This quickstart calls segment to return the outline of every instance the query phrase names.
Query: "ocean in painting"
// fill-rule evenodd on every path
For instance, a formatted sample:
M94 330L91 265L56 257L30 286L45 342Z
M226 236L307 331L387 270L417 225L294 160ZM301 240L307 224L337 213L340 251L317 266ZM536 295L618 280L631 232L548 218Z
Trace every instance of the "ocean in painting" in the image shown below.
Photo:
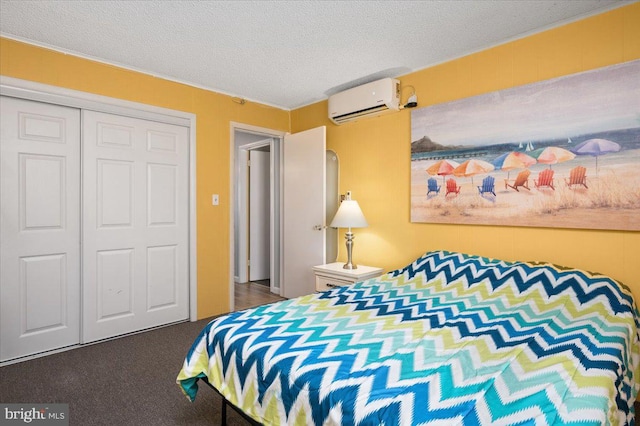
M607 131L588 134L563 136L562 138L556 138L541 140L533 140L529 139L500 144L479 146L473 145L464 148L452 149L443 146L441 150L425 152L411 153L411 160L431 160L450 159L461 162L467 159L474 158L490 162L504 153L514 151L529 152L534 150L551 146L561 147L570 151L582 142L592 139L604 139L618 143L621 147L620 151L640 149L640 127L628 129Z

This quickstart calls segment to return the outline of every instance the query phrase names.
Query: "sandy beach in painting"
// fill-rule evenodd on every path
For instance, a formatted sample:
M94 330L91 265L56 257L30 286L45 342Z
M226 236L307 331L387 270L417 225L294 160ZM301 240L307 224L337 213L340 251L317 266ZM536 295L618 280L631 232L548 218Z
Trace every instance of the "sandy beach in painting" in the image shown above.
M486 174L469 177L435 176L440 187L439 194L431 193L427 198L427 179L431 177L426 170L435 160L413 160L411 166L411 222L479 224L510 226L527 226L605 229L640 230L640 175L638 168L639 149L635 149L599 156L597 174L595 157L579 156L572 160L552 165L555 190L548 188L536 188L534 182L541 171L550 167L541 163L530 167L531 174L528 182L529 190L520 187L518 192L504 184L508 176L512 183L520 170L503 171L499 170L487 173L495 178L495 196L480 196L478 188ZM570 170L579 165L586 167L588 189L581 186L569 188L565 181L569 176ZM453 177L462 189L458 195L450 194L446 196L445 180Z

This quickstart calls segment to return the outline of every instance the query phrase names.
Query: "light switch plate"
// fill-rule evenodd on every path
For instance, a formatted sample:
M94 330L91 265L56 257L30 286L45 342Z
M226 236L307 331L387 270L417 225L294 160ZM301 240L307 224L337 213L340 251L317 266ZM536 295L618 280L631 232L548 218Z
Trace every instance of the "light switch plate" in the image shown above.
M219 205L219 195L217 194L213 194L212 197L212 205L216 206Z

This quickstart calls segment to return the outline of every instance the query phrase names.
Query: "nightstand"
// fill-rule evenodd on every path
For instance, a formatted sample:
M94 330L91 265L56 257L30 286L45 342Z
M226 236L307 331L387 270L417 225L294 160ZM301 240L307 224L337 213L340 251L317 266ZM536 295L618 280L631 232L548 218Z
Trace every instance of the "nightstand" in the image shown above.
M325 291L337 287L351 284L371 278L377 277L383 274L383 269L381 268L362 265L358 265L356 269L350 270L343 268L344 262L336 262L328 264L315 266L312 268L316 278L316 291Z

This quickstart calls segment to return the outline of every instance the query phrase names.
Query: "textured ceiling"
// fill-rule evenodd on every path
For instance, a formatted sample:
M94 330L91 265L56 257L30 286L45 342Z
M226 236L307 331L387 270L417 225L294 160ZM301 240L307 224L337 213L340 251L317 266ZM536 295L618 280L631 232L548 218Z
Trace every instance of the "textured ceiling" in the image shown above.
M516 38L626 4L622 1L550 1L507 0L491 1L174 1L170 0L114 1L0 0L0 31L3 36L26 41L193 85L287 109L291 109L318 101L337 91L379 78L399 76Z

